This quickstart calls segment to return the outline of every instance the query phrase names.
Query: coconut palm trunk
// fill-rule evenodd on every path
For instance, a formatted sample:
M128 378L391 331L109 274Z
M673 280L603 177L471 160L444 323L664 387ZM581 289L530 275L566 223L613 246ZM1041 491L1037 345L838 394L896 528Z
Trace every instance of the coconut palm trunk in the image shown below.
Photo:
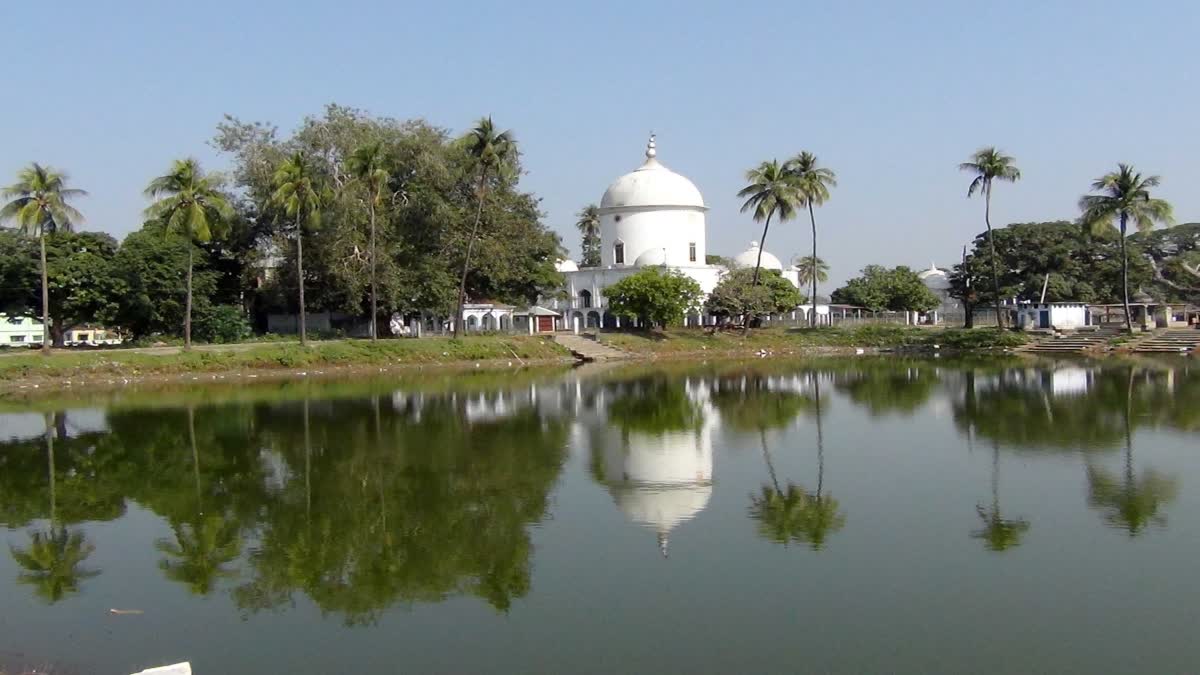
M772 213L768 213L764 223L764 227L759 242L759 248L754 272L752 280L752 286L757 286L760 274L762 254L765 248L765 240L769 229Z
M371 315L370 322L371 341L377 341L378 337L377 324L377 287L376 262L377 258L376 245L376 213L374 197L369 201L370 239L370 273L371 277L370 304Z
M49 312L48 274L45 238L44 229L39 235L40 249L41 282L43 331L43 339L42 352L48 354L51 350L52 341L51 336L51 328Z
M467 248L460 280L456 315L454 319L454 337L458 338L462 334L463 314L466 296L466 284L473 249L481 222L482 211L486 197L486 177L481 173L479 184L479 195L476 214Z
M50 528L52 533L55 527L57 514L56 501L56 476L54 447L55 433L55 413L45 413L44 418L46 429L45 435L47 448L48 471L50 506Z
M808 200L808 209L810 214L810 218L812 235L812 256L811 287L812 293L810 298L810 302L812 309L810 313L810 327L816 328L816 312L817 278L819 273L817 251L817 229L815 221L815 214L812 200Z
M188 251L188 255L186 277L186 293L185 308L184 331L184 350L189 351L192 345L191 340L192 315L193 295L193 244L189 236L187 240Z
M1126 238L1128 216L1124 211L1120 215L1120 250L1122 261L1122 278L1123 306L1125 318L1126 333L1133 334L1133 330L1132 317L1129 296L1128 267L1128 260Z
M303 260L303 235L300 219L297 222L297 268L299 300L299 326L300 342L302 346L307 346L306 324L305 291Z
M1004 329L1004 323L1001 305L1000 289L999 284L998 259L996 251L992 227L990 221L990 207L991 185L989 181L984 189L985 205L985 221L989 244L994 297L994 306L996 314L997 328Z

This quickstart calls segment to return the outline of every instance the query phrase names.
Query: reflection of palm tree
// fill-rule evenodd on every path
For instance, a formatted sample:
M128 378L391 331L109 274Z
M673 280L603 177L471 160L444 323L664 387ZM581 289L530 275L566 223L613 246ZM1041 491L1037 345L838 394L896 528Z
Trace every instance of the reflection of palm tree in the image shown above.
M1166 515L1158 512L1162 506L1176 497L1178 486L1177 480L1152 470L1145 471L1139 480L1133 468L1131 413L1134 375L1132 368L1128 376L1126 391L1126 404L1123 416L1125 431L1125 462L1123 479L1119 480L1110 472L1089 463L1087 470L1089 493L1089 505L1105 511L1104 520L1111 526L1126 530L1131 537L1141 534L1151 525L1166 526Z
M817 424L818 468L817 490L813 494L789 482L785 490L780 488L766 442L765 434L760 434L764 457L773 484L762 486L760 495L751 497L750 516L759 522L759 535L774 542L786 545L791 542L808 543L813 550L821 550L829 533L838 531L844 526L845 516L840 513L840 505L835 499L823 493L824 454L821 420L819 376L814 375L815 407Z
M172 526L175 541L159 540L156 544L156 549L175 560L163 559L158 565L169 579L186 584L193 593L203 595L210 593L219 578L236 576L235 572L224 567L240 555L240 541L238 529L235 524L218 515L201 516L196 522L176 524Z
M992 491L992 503L990 509L978 504L977 511L983 523L983 527L973 532L972 537L983 540L988 549L994 551L1003 551L1019 545L1021 537L1030 527L1030 523L1022 518L1010 519L1003 518L999 503L999 446L993 443L993 456L991 485Z
M82 532L69 532L66 527L57 526L57 503L54 441L57 426L56 413L46 413L44 417L48 468L50 519L48 532L30 532L30 545L23 550L10 546L11 556L24 571L18 578L23 583L35 585L37 595L49 603L53 603L78 590L79 581L96 576L100 572L79 567L95 549Z
M32 532L29 547L23 550L11 547L12 557L24 571L18 576L20 582L35 585L37 595L49 603L54 603L77 591L81 580L97 576L100 572L80 567L95 547L88 542L82 532L69 532L64 526L56 529L52 526L49 532Z

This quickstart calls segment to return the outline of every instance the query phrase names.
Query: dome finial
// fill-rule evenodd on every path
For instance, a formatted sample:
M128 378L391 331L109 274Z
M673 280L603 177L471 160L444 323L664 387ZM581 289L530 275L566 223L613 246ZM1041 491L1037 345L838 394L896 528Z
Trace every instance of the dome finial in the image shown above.
M651 131L647 145L645 156L649 159L655 158L657 154L656 147L656 136L653 131Z

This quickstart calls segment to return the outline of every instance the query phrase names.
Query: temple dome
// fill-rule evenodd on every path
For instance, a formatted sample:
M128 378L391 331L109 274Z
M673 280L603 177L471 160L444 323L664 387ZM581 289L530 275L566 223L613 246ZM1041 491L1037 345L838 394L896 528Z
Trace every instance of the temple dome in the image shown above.
M745 251L735 256L733 260L738 267L744 267L753 268L758 263L759 245L758 241L752 241L749 248ZM779 271L783 270L782 262L774 255L764 250L761 259L761 268Z
M645 251L638 256L635 261L634 266L638 267L651 266L661 266L666 264L666 251L662 248L652 248Z
M569 259L557 261L555 266L557 272L574 272L579 271L578 264Z
M918 278L923 282L926 287L936 291L945 291L950 289L951 285L947 272L931 263L931 267L917 273Z
M643 207L678 207L706 209L701 193L689 179L672 171L658 161L653 135L646 150L646 160L639 168L616 179L605 192L600 203L600 209L617 209Z

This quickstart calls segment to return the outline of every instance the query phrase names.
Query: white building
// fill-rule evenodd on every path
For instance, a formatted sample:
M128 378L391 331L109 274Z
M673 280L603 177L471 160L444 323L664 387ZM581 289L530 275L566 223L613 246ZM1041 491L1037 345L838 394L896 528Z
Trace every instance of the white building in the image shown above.
M1037 329L1075 330L1092 324L1088 303L1058 302L1049 303L1020 303L1015 307L1016 319L1016 325L1023 330Z
M32 344L42 345L44 333L42 322L32 317L11 316L0 314L0 347L20 347Z
M962 307L959 301L950 295L951 285L949 276L950 270L938 267L931 263L931 267L917 273L918 277L928 289L934 293L940 301L940 306L929 315L930 323L938 323L939 319L948 315L957 315L962 313Z
M599 206L601 258L600 267L581 268L572 260L561 261L557 269L566 276L566 299L553 300L550 304L563 314L565 329L577 318L581 327L620 327L620 320L606 311L607 305L603 292L607 287L647 266L660 266L694 279L706 296L715 288L726 267L706 264L706 206L700 192L690 180L666 167L658 160L655 137L651 136L645 152L645 161L639 168L616 179L604 193ZM763 250L762 268L777 270L798 286L798 272L793 266L785 270L777 256ZM750 249L733 258L738 265L753 266L758 256L758 243L753 242ZM711 322L697 309L685 319L688 326Z

